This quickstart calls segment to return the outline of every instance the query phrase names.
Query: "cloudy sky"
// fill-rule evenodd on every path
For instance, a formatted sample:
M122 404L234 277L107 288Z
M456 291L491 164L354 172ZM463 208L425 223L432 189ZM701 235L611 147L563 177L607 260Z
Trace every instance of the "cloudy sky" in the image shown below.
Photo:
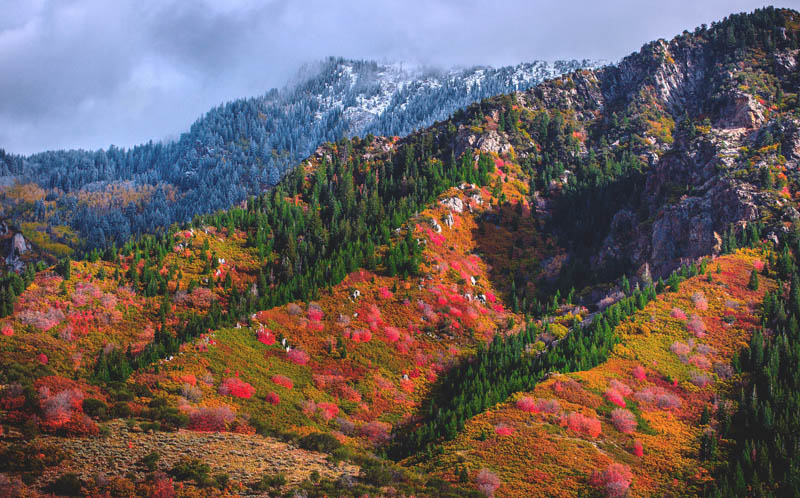
M100 148L113 144L123 146L176 136L211 106L234 98L260 94L285 82L302 63L332 55L383 60L401 60L441 66L466 65L505 65L534 59L583 58L620 59L650 39L670 37L686 29L762 5L764 0L427 0L0 0L0 147L19 154L57 148ZM783 6L798 8L799 0L784 0Z

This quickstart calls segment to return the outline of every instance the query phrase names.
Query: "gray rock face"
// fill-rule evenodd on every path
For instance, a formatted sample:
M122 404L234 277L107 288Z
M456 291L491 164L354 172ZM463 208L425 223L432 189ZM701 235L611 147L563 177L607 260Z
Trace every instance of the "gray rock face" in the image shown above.
M736 92L729 95L726 100L727 104L721 111L717 126L721 128L753 128L758 126L763 123L765 119L763 106L756 101L751 95L740 92Z
M757 148L764 129L769 129L782 140L781 148L787 170L797 169L800 162L800 124L791 118L777 122L753 94L740 88L736 72L715 73L713 55L697 45L661 40L646 45L640 53L624 59L619 65L559 78L559 84L539 86L517 97L520 102L535 107L573 111L578 121L595 123L598 115L608 117L609 110L630 105L656 105L667 112L676 125L688 114L697 124L703 115L710 116L711 129L700 132L702 138L688 139L682 136L674 142L644 133L640 140L649 147L638 155L647 166L645 187L636 196L635 208L626 206L614 214L592 262L597 265L623 260L640 270L646 265L654 278L664 275L684 262L720 252L722 243L721 234L733 224L740 229L770 213L773 220L792 221L800 218L800 212L776 194L751 183L755 179L743 174L727 174L742 169L740 159L743 150ZM793 75L800 66L800 50L785 50L774 54L775 74ZM549 214L548 206L534 195L537 216ZM515 142L516 154L523 155L526 151Z
M691 260L710 254L717 254L721 249L721 239L719 233L730 224L737 223L745 227L748 222L757 220L759 216L759 204L756 200L760 193L750 184L736 184L730 181L722 181L707 191L704 196L687 198L665 210L663 214L653 224L651 235L651 245L650 258L658 274L663 274L674 268L676 262L682 259Z
M20 233L16 233L13 237L9 253L8 258L14 258L18 257L23 254L29 250L29 246L23 235Z
M456 197L451 197L441 200L441 204L453 211L457 213L462 213L464 208L464 203L460 198Z
M649 223L634 212L623 208L613 216L609 232L595 261L598 265L614 259L627 259L636 269L648 264L654 276L661 276L673 270L682 263L721 251L721 234L731 225L742 227L760 218L762 208L782 210L791 216L791 207L782 208L770 194L749 183L723 176L719 171L729 166L728 153L738 149L748 138L748 134L740 131L728 132L720 131L705 142L691 149L682 151L656 163L648 178L644 197L650 205L648 211L656 215ZM686 185L686 193L673 201L669 198L673 194L669 189L677 185Z
M19 257L30 249L29 245L21 233L17 233L13 236L8 256L5 259L7 266L13 271L19 272L23 270L24 264Z
M506 154L511 151L512 146L505 135L493 130L480 134L473 132L471 128L460 125L456 139L456 156L458 156L466 150L471 149L478 149L483 153L493 152L502 155Z

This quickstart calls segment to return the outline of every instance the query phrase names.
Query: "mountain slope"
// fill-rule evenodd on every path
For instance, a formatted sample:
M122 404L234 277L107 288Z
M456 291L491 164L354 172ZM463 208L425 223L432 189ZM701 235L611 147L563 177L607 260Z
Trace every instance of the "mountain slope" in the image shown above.
M217 107L198 120L176 142L143 144L126 150L113 147L97 151L49 151L22 158L0 151L0 169L11 187L16 181L28 185L30 199L23 206L11 199L3 203L5 212L17 222L36 222L54 240L76 246L68 237L59 237L52 228L67 224L80 234L84 248L121 245L132 235L151 233L174 222L188 222L193 216L232 206L276 184L288 169L311 154L320 143L363 134L404 135L452 115L453 111L489 96L523 89L564 72L598 64L590 61L531 62L503 68L476 68L442 71L332 58L322 63L302 69L291 85L255 98L241 99Z
M720 428L709 416L719 410L734 412L724 401L741 380L729 365L759 323L754 313L765 291L774 288L774 282L764 278L757 292L747 288L754 261L760 267L762 255L750 250L709 261L706 274L681 282L679 292L664 293L616 329L621 341L605 363L586 371L563 375L555 373L530 392L515 393L509 400L470 420L455 440L444 444L436 459L411 459L418 469L454 481L482 483L477 473L485 468L502 482L496 493L505 496L571 496L605 490L609 496L622 496L630 485L631 494L653 496L669 494L701 495L708 490L715 455L710 454L705 437Z
M795 332L800 303L794 199L798 190L796 137L798 106L796 63L800 13L769 8L731 18L668 41L649 44L614 67L571 73L528 90L486 100L403 139L370 136L324 144L272 189L241 206L202 217L162 235L131 240L124 246L2 282L0 362L2 412L13 438L31 439L37 430L60 436L97 434L107 418L131 418L142 431L183 430L245 432L284 438L360 466L357 479L298 484L309 495L400 494L447 496L552 491L659 494L674 491L674 480L700 495L707 475L694 473L702 457L712 476L719 475L735 446L746 466L749 443L736 432L720 431L730 442L704 432L700 419L714 397L730 402L737 387L747 393L748 375L727 376L759 319L758 298L774 287L769 325ZM239 485L188 473L189 463L168 469L194 492L210 494ZM786 440L794 425L765 429L768 438ZM644 458L632 457L632 431L644 444ZM741 356L760 366L757 342ZM108 491L100 481L79 483L90 492ZM34 443L2 449L38 454ZM521 461L540 472L521 472ZM731 481L746 486L733 468ZM724 428L724 417L707 425Z

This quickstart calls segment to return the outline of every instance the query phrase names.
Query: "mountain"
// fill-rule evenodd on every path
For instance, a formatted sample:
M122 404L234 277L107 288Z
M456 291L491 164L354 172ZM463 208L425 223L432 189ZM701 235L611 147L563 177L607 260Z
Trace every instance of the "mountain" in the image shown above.
M240 99L210 110L175 142L145 144L128 149L50 151L23 157L0 152L0 173L5 176L4 210L12 216L13 223L29 222L28 235L35 231L49 244L58 243L74 248L91 249L123 244L131 235L139 235L191 220L193 216L227 208L276 184L289 168L312 153L321 143L349 136L372 134L402 136L448 117L455 110L487 97L526 88L561 73L600 64L592 61L535 62L500 68L475 67L467 69L440 70L405 67L401 65L331 58L321 63L304 67L287 87L255 98ZM77 232L77 239L64 231ZM61 245L61 253L70 251Z
M800 13L766 7L646 45L614 66L572 72L528 89L482 100L404 138L368 135L322 144L270 190L241 204L79 259L3 275L0 281L0 407L5 426L0 448L1 484L20 493L139 495L297 493L312 496L408 495L424 496L637 495L781 496L792 493L798 483L797 353L800 342L800 225L797 221Z

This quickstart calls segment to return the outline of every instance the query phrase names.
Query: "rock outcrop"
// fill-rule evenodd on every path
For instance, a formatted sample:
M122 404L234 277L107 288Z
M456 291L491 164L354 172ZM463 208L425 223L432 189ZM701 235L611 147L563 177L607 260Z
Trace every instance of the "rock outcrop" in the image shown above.
M23 269L24 264L20 258L22 255L30 250L30 246L21 233L16 233L11 240L11 243L8 254L5 259L6 264L11 270L19 272Z

